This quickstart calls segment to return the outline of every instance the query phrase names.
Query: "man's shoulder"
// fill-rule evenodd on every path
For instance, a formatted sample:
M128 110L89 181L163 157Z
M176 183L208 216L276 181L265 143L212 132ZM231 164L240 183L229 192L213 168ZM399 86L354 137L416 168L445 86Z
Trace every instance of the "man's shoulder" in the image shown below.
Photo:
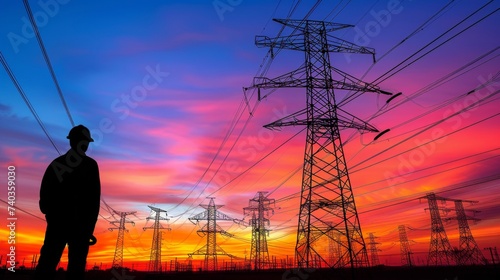
M98 164L97 162L94 158L87 156L85 156L84 159L87 163L87 164L96 166L97 168Z
M84 156L77 156L80 158L75 158L75 156L71 154L67 153L63 154L52 160L49 166L58 166L62 165L72 167L77 167L78 165L83 163L84 165L89 166L94 166L98 167L98 164L96 160L86 155Z
M61 163L66 161L65 156L66 158L66 154L62 154L64 155L61 155L52 160L50 164L53 165L51 164L57 163Z

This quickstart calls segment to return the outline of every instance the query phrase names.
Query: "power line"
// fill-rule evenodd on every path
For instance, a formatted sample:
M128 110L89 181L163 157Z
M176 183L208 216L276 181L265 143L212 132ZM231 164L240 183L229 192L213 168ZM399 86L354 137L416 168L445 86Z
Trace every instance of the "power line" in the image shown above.
M34 214L28 211L18 207L17 205L16 208L15 206L16 210L16 211L20 211L26 213L26 214L31 216L42 221L46 221L45 219ZM6 204L6 205L10 205L9 202L2 199L0 199L0 201Z
M444 135L439 138L432 140L415 147L406 150L381 160L368 166L363 167L355 170L351 172L351 174L381 163L397 156L403 154L420 147L421 146L426 145L430 143L438 140L450 135L461 131L465 129L473 126L479 123L490 119L500 115L500 113L492 115L478 121L467 126L461 128L457 130L452 131ZM416 135L422 133L426 130L440 122L444 120L439 121L429 125L425 128L412 135ZM285 181L274 189L273 192L277 190L281 186L290 178L302 168L300 167L291 174ZM383 152L395 147L396 146L411 138L412 137L408 137L383 151ZM281 201L283 199L289 199L299 194L295 193L281 199L277 199L277 201ZM469 109L468 107L464 107L462 111L456 112L459 114ZM363 163L364 163L368 160L364 160L352 167L356 167ZM489 96L485 97L484 100L497 93L497 92L493 93ZM472 104L469 106L473 107L478 104ZM370 157L373 158L374 156Z
M217 158L219 154L233 132L243 113L241 104L232 122L230 127L219 148L209 165L202 175L190 191L188 196L184 197L182 201L168 211L170 212L181 205L198 186L210 169L210 168ZM232 146L231 146L211 178L187 210L176 216L180 216L196 208L196 202L203 194L204 190L206 190L211 182L217 175L225 161L227 160L231 152L242 135L253 116L253 114L257 108L259 103L257 105L250 109L250 114L237 137L234 141ZM276 54L269 55L273 52L269 50L263 62L260 66L257 76L266 74ZM317 1L313 7L309 11L303 20L307 19L317 7L321 1ZM299 5L300 1L298 1L290 10L287 19L289 19ZM244 88L245 94L243 101L248 107L248 101L246 97L246 91ZM226 184L208 196L210 196L229 184ZM250 100L255 94L257 90L253 90ZM284 25L280 30L279 35L284 29ZM264 67L264 65L270 56L271 58ZM233 179L231 182L242 175L242 174Z
M444 7L430 18L420 26L423 26L429 23L429 22L437 17L441 11L442 11L449 5L447 5ZM475 61L477 61L488 55L494 51L497 49L495 49L476 59ZM407 36L407 39L412 36L417 32L415 31L409 36ZM472 62L467 65L468 66L473 63ZM445 104L441 105L444 106L444 105ZM460 98L462 97L457 97ZM418 118L413 118L416 119ZM451 75L450 73L449 75ZM450 102L452 102L451 100ZM278 187L279 189L279 186Z
M382 77L386 75L406 61L413 56L413 55L406 59L401 63L397 65L390 70L385 73L380 77L373 82L379 84L384 81L388 79L397 73L401 71L414 63L438 48L455 38L474 26L487 18L497 12L500 8L497 9L476 21L446 40L425 53L415 59L388 76L383 78L382 80L378 81ZM419 52L441 37L440 35L439 37L432 41L427 45L422 48L414 54ZM460 22L456 25L450 29L450 31L457 26L462 23L466 19ZM466 18L467 19L471 16L477 12L475 12ZM481 7L478 11L487 5ZM448 31L442 34L442 35L446 34ZM492 2L491 0L488 4Z
M467 181L449 186L447 186L451 188L443 187L444 190L438 192L434 192L435 194L439 194L443 193L457 190L474 186L494 181L500 180L500 175L496 174L497 175L485 176L480 178ZM413 201L418 200L425 193L421 192L421 193L409 195L403 197L399 197L395 199L397 202L379 207L367 210L360 212L360 214L365 214L367 213L381 210ZM408 198L410 198L403 201L399 201L397 200ZM382 202L376 202L380 204Z
M29 4L28 0L23 0L25 8L31 23L33 29L40 47L45 61L47 65L53 81L57 89L60 98L65 109L67 115L73 128L75 125L66 102L59 84L54 71L48 55L43 42Z
M29 99L21 87L14 74L10 68L2 53L0 51L0 60L3 66L10 78L19 93L31 112L46 136L59 155L61 155L61 153L57 147L51 136L49 134L45 126L40 118L37 113L35 109L29 100Z
M469 15L428 43L399 63L397 64L374 80L371 82L377 85L386 80L414 63L456 37L488 17L495 13L498 9L487 15L465 28L460 31L456 34L446 40L417 58L405 65L398 69L396 69L437 41L470 18L481 10L485 7L493 2L492 0L487 3ZM350 95L340 102L339 101L339 106L345 105L361 95L361 92L355 92L351 95Z
M419 26L416 28L408 35L378 58L377 57L377 62L379 62L392 52L397 48L406 42L411 38L417 34L425 29L431 22L441 16L441 13L449 6L455 1L451 0L446 4L438 11L435 13ZM361 78L362 79L367 75L376 64L377 63L375 63L370 65L370 66L365 73Z
M477 100L454 113L433 123L429 125L423 129L405 138L399 142L379 152L365 160L357 164L353 165L353 169L364 163L378 156L399 145L432 128L440 124L449 119L465 112L476 106L483 101L500 92L500 90L497 90L489 95L482 99ZM351 173L360 171L368 168L385 161L396 156L415 149L421 146L429 143L443 138L442 136L437 138L421 144L392 156L374 163L365 166L354 170ZM473 125L468 125L447 134L444 136L456 133ZM500 113L497 113L487 118L482 120L482 121L498 116Z

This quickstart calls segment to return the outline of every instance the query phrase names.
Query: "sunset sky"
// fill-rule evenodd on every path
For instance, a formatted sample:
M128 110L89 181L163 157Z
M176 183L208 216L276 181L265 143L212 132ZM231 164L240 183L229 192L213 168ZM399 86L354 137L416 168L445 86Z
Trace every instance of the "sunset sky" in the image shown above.
M38 207L40 181L48 164L70 147L66 136L73 123L89 126L94 140L88 154L98 162L101 174L103 202L95 232L98 242L89 252L88 265L101 264L109 268L113 260L118 230L109 231L118 216L110 211L131 212L125 235L124 264L144 270L150 257L152 230L142 230L152 225L148 205L166 210L170 220L162 225L172 228L163 234L162 261L183 260L207 242L196 233L204 223L193 224L188 218L204 211L200 204L208 204L208 197L214 197L222 212L235 219L249 219L242 210L258 192L267 192L268 197L275 200L274 215L270 216L269 253L279 259L294 257L305 138L304 127L285 127L279 130L268 130L262 126L305 107L305 89L284 89L261 91L266 98L258 102L256 90L242 90L251 86L255 76L275 77L301 67L305 54L297 51L262 48L255 46L255 35L274 37L292 34L293 28L283 28L273 18L310 19L355 25L331 35L376 50L376 64L370 55L335 53L330 54L332 66L392 93L403 93L387 103L390 96L366 93L352 100L348 91L335 90L338 104L345 110L375 126L379 131L390 130L375 141L376 133L362 133L351 128L342 130L344 149L364 238L367 244L369 232L375 234L381 263L400 266L398 225L406 225L416 264L426 263L430 237L430 218L427 201L421 198L431 191L444 198L478 202L464 204L471 218L469 224L476 241L487 258L486 247L500 247L500 98L500 70L499 1L473 0L451 1L244 1L209 0L167 1L98 1L42 0L29 2L69 112L64 107L32 29L22 1L5 1L0 11L0 51L54 144L50 141L3 67L0 71L0 147L1 189L0 217L7 223L7 166L16 167L16 257L28 267L44 241L45 219ZM218 224L236 237L217 236L218 244L228 253L243 259L250 257L251 229L227 220ZM458 230L454 210L442 215L449 239L453 247L458 246ZM8 227L1 227L0 254L8 254ZM453 210L453 200L439 206ZM193 256L197 262L204 256Z

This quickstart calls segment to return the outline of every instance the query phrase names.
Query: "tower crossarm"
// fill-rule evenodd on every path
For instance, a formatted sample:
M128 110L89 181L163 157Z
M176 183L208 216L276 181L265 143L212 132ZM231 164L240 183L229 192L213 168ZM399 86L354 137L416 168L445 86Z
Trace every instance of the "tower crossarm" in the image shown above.
M481 219L474 217L464 215L463 217L457 217L459 216L453 217L451 217L443 218L443 221L458 220L462 219L469 220L476 222L481 221Z
M319 26L323 27L327 32L335 31L347 28L354 27L354 25L348 24L329 22L314 20L309 20L287 19L273 19L273 21L277 22L286 26L287 26L291 27L295 29L302 30L304 29L305 24Z
M191 253L188 253L188 256L197 255L206 255L207 253L207 245L204 245L204 246L195 251Z
M341 129L346 128L356 129L363 132L369 131L370 132L379 132L379 130L373 126L348 112L337 107L337 119L332 119L329 117L317 117L313 119L307 118L307 109L303 109L295 113L289 115L283 118L277 120L268 124L264 125L265 128L271 128L287 126L297 126L301 125L306 126L320 126L325 128L337 126ZM324 184L330 183L329 181L325 181Z
M435 197L435 200L444 201L449 201L453 202L458 201L462 201L462 202L474 204L479 202L480 201L472 200L468 200L456 199L448 198L436 195L435 193L430 193L425 196L418 198L419 199L428 199L430 195L431 196Z
M165 212L165 213L168 211L152 206L148 205L148 206L152 211L162 213L160 212Z
M201 220L208 220L208 211L203 211L205 212L202 212L193 216L188 218L188 220L190 220L192 222L196 221L197 222Z
M235 236L234 235L230 233L229 233L223 229L218 225L216 223L215 228L216 229L210 229L208 226L208 224L205 224L201 229L196 232L201 233L203 233L199 236L205 236L206 233L215 232L215 233L219 233L226 236L231 237Z
M219 211L217 211L216 214L216 219L219 220L233 221L234 219L227 215Z
M317 77L311 78L306 78L307 67L303 66L295 70L287 73L286 73L274 78L260 77L254 77L253 84L250 88L266 89L283 88L312 88L331 89L346 90L358 92L372 92L387 95L393 95L393 93L381 89L377 86L373 84L365 82L345 72L335 68L331 67L332 74L335 74L336 77L329 80ZM258 95L258 99L261 100L268 95L262 96L259 90Z
M255 36L255 43L257 47L265 47L294 50L303 51L307 51L307 49L303 33L289 35L271 38L267 36ZM303 32L305 28L312 29L320 29L320 28L326 32L331 32L346 28L354 27L353 25L318 21L310 20L306 21L300 20L273 19L277 22ZM357 45L353 43L328 34L328 40L327 49L322 51L332 52L347 53L372 54L374 61L375 59L375 49Z

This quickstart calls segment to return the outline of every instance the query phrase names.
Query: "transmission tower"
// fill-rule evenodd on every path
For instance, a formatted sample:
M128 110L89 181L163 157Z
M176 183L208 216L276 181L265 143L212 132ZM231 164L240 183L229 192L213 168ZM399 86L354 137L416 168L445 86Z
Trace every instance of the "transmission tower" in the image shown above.
M335 263L339 262L340 266L344 266L344 261L342 258L342 246L340 245L342 241L340 240L341 238L341 234L337 232L331 231L328 234L328 248L330 263Z
M190 221L196 221L195 225L201 220L208 221L198 232L199 235L207 237L207 244L203 246L203 247L188 255L190 257L193 255L205 255L204 269L208 271L213 271L217 270L217 255L226 255L230 257L234 257L231 255L226 253L221 247L217 245L216 240L217 233L228 236L233 236L224 230L217 224L217 220L222 221L220 220L232 221L233 219L225 214L217 210L223 206L221 205L215 205L213 197L209 197L210 201L208 205L204 204L199 205L207 210L194 216L189 218Z
M428 199L429 208L425 209L429 210L431 219L431 233L430 246L428 258L428 265L440 266L445 265L449 265L453 264L454 260L452 248L450 244L441 218L440 211L448 211L448 209L438 207L438 200L444 202L448 199L436 196L434 193L428 193L424 198Z
M447 218L446 220L456 219L458 221L459 235L459 244L458 251L456 257L456 261L458 265L472 265L485 264L486 260L478 246L471 232L468 222L468 220L479 221L477 218L468 216L466 214L463 204L464 201L460 200L453 200L455 205L456 217L452 218ZM465 201L471 203L475 203L478 201ZM468 211L474 211L473 209Z
M162 234L162 230L172 230L169 228L164 228L160 222L160 220L164 220L168 221L169 219L166 217L161 217L160 215L162 212L167 213L167 211L152 206L148 206L152 212L155 212L154 223L151 227L144 227L143 230L153 229L153 237L151 251L149 266L149 271L158 271L158 272L162 270L161 261L161 248L162 240L161 236ZM146 217L147 220L154 219L151 217Z
M368 245L369 245L370 256L371 266L376 266L380 265L380 263L378 253L379 249L376 247L381 243L376 242L375 239L377 238L373 233L369 233L369 241Z
M266 237L270 231L265 227L270 225L269 218L274 212L274 208L275 200L267 198L265 195L266 192L258 192L253 198L249 200L249 206L244 208L244 215L250 214L252 217L249 222L252 227L252 236L250 260L253 264L254 269L257 270L268 268L270 264L269 254Z
M270 38L266 36L256 36L256 45L260 47L270 47L273 55L276 48L302 51L305 55L305 64L295 70L275 78L255 77L251 88L257 88L259 101L267 96L261 96L261 89L292 88L306 88L306 108L263 127L270 128L287 126L305 125L307 130L296 245L295 253L298 266L307 268L317 266L338 267L343 266L342 259L346 259L351 268L368 266L368 259L345 159L339 129L353 128L363 132L377 132L376 128L343 110L336 103L334 89L362 92L374 92L391 95L374 85L366 83L342 71L331 66L329 52L336 52L370 54L374 56L374 49L362 47L330 35L327 33L354 26L350 25L310 20L294 20L274 19L274 21L294 29L295 33L289 36ZM325 236L342 247L342 257L332 264L328 256L321 255L317 240ZM340 233L346 241L345 243L334 239L331 231Z
M401 265L403 266L407 266L412 267L413 262L412 261L412 253L409 241L407 236L406 227L405 225L398 225L400 243L401 261Z
M497 249L497 247L487 247L483 249L486 250L488 250L490 254L491 258L491 261L493 265L496 265L496 262L500 261L499 255Z
M35 269L37 265L38 255L36 254L34 255L33 255L31 263L31 269L33 270ZM1 260L1 256L0 259L0 263L2 263Z
M136 212L137 211L129 212L121 212L115 211L113 210L114 213L120 216L120 220L118 221L111 221L110 223L114 225L118 223L118 227L110 228L108 229L111 231L115 230L113 229L118 229L118 234L115 251L113 262L112 266L114 267L112 268L119 268L123 267L123 258L124 236L124 232L129 230L125 229L125 224L128 223L135 225L136 224L132 221L128 221L126 220L126 216L135 214Z

